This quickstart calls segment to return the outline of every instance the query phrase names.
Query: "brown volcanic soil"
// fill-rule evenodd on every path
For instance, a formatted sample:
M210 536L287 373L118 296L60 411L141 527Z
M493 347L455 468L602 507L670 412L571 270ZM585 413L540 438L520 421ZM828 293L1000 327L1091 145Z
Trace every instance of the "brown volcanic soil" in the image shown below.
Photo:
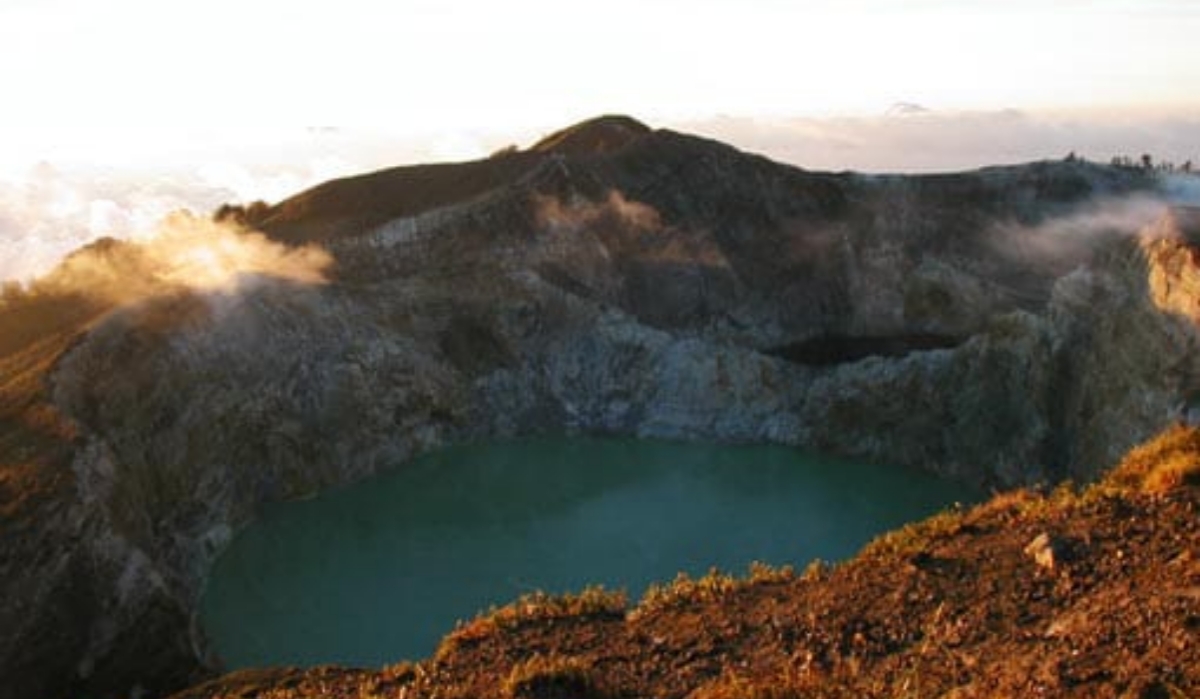
M439 207L460 204L517 181L554 156L590 157L614 153L650 133L650 129L636 120L621 116L605 116L589 120L549 135L526 151L501 151L487 159L465 162L403 166L325 182L273 206L261 206L241 213L244 222L281 240L291 243L325 241L368 231L373 227L397 218L416 215Z
M625 147L642 136L651 133L650 128L634 119L620 115L607 115L585 121L549 135L531 147L531 151L586 156L613 152Z
M26 599L34 599L48 583L37 575L38 565L65 555L56 539L39 531L37 523L61 518L69 509L75 493L74 473L69 468L76 428L50 404L42 377L64 352L76 341L87 313L76 304L55 301L42 304L61 312L51 315L38 314L27 322L10 324L18 330L0 339L0 570L13 571L14 579L6 581ZM10 658L12 675L0 679L0 696L36 696L50 691L41 678L61 674L64 649L79 649L86 641L79 627L82 603L79 595L63 595L71 602L52 609L28 607L0 617L0 650ZM34 330L45 336L33 341ZM26 633L17 645L18 630Z
M461 203L510 183L531 172L541 160L541 154L519 152L504 154L480 161L404 166L326 182L249 217L245 222L287 243L321 242L364 231L396 218L415 215L438 207Z
M759 569L740 581L717 575L660 588L630 610L619 596L593 590L568 598L531 597L460 627L446 638L434 659L374 671L332 668L240 672L177 695L176 699L231 697L754 697L1200 697L1200 430L1179 427L1134 452L1105 481L1079 494L1065 487L1046 495L1025 491L1001 495L971 511L947 513L880 538L850 562L831 568L814 565L802 575Z

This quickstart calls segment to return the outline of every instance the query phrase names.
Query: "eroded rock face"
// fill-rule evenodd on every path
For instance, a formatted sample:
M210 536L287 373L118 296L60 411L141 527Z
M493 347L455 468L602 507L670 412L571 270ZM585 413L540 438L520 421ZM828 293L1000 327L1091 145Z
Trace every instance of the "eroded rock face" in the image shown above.
M803 172L694 138L603 119L594 135L583 125L547 147L452 169L405 168L326 184L281 204L238 214L282 242L320 241L336 261L328 284L311 285L252 277L225 293L163 292L114 309L90 327L45 375L47 400L79 430L68 453L72 479L53 514L20 510L21 523L46 554L30 564L31 545L4 560L0 618L28 619L0 649L0 676L31 677L13 696L124 695L136 687L158 693L217 666L193 617L208 568L224 544L267 501L304 496L402 464L416 454L455 440L561 430L779 443L925 468L980 484L1001 486L1090 476L1173 419L1200 374L1196 361L1197 254L1178 220L1167 218L1141 239L1108 223L1064 242L1048 225L1078 219L1113 197L1125 201L1153 190L1147 176L1080 163L1046 163L950 176L873 178ZM818 363L771 349L807 344L828 348Z

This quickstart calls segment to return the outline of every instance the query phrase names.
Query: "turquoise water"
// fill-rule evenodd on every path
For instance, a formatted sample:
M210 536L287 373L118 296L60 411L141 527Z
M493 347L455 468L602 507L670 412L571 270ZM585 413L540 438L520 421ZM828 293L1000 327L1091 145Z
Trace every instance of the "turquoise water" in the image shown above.
M428 656L457 621L531 591L567 592L597 583L627 590L635 600L650 582L671 580L680 570L699 576L713 566L742 573L752 560L801 567L814 558L836 560L849 557L876 534L974 497L970 490L909 470L815 457L786 447L701 445L638 440L565 437L459 446L436 452L383 477L310 500L274 505L236 538L215 565L202 605L202 621L220 656L230 668L268 665L338 663L374 665Z

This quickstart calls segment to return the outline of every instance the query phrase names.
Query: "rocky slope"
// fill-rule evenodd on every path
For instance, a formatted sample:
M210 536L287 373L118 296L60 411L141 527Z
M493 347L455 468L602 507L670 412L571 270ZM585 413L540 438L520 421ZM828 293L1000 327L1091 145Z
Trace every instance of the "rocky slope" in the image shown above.
M225 287L198 289L162 272L153 247L106 242L81 251L54 274L0 306L0 587L0 673L13 697L157 695L216 669L193 615L208 567L226 541L265 501L302 496L397 466L419 452L455 440L553 430L775 442L921 467L984 485L1005 486L1094 476L1133 445L1180 417L1196 384L1197 232L1189 214L1156 205L1154 176L1080 162L1044 163L943 176L883 177L805 172L721 145L611 117L572 127L529 149L471 163L399 168L327 183L278 204L223 208L221 219L265 232L252 249L329 255L325 283L250 264ZM1153 209L1159 222L1138 234L1135 223Z

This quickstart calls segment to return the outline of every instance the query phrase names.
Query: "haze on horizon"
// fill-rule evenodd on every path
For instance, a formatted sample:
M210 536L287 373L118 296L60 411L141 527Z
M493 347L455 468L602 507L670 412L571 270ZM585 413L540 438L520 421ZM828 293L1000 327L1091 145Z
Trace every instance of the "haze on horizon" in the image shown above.
M144 236L163 215L182 206L202 213L225 201L276 200L327 178L403 163L481 157L512 142L524 146L552 130L601 113L627 113L652 125L694 132L806 168L912 172L961 169L1077 153L1095 159L1146 152L1179 162L1200 157L1200 64L1188 52L1200 30L1200 4L1184 0L1064 0L1060 2L959 0L657 0L561 3L538 0L488 3L471 0L345 0L335 3L114 0L7 0L0 8L0 62L6 69L0 159L0 280L39 273L72 248L100 235Z

